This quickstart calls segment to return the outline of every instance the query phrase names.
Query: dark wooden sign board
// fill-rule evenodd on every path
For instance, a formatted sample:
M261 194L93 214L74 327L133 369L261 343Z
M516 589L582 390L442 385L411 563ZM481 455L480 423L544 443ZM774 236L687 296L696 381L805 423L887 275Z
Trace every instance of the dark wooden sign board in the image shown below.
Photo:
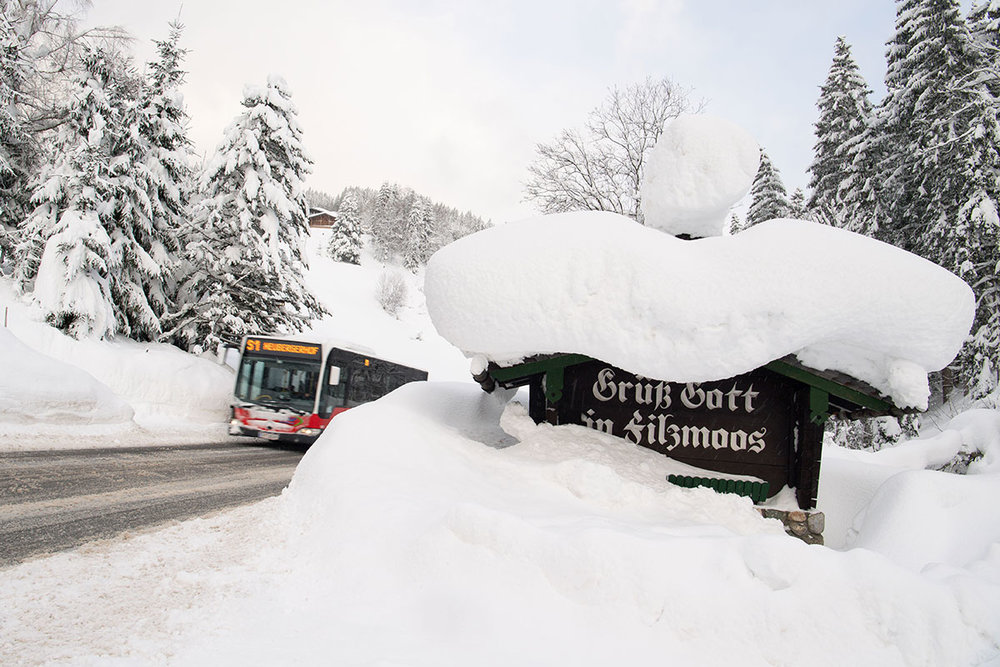
M554 355L507 367L491 366L475 379L489 391L494 386L530 386L529 413L536 422L586 425L707 471L755 477L768 482L770 496L787 486L794 488L800 510L816 507L824 425L827 416L838 413L854 417L895 412L892 406L873 389L847 376L806 369L792 359L779 360L745 374L715 382L678 383L646 378L581 355Z

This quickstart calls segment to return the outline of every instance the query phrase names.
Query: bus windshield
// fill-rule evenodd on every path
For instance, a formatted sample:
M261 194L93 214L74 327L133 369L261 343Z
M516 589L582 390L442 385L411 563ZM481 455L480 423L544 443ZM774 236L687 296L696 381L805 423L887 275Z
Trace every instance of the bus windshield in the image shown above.
M292 360L268 356L244 355L239 371L236 387L236 399L274 407L284 407L308 413L313 411L320 367L319 361Z

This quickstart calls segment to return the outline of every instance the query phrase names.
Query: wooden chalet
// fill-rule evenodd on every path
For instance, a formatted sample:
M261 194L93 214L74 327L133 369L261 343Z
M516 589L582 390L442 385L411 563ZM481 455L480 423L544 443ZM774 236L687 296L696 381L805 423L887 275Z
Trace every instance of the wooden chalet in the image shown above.
M338 213L318 208L309 208L308 221L311 228L329 229L334 225Z

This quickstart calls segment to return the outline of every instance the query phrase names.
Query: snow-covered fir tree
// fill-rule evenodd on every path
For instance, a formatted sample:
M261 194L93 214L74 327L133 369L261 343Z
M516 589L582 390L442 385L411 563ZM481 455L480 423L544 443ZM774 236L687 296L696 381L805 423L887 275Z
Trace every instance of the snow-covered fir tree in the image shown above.
M728 230L730 235L738 233L742 231L746 228L744 221L737 212L733 211L730 215L728 222Z
M995 258L989 253L983 253L981 274L980 301L981 324L974 332L969 352L971 368L969 382L972 395L979 398L997 390L1000 371L1000 257ZM994 101L1000 98L1000 0L989 0L982 3L974 3L970 11L968 21L983 66L980 70L984 85L990 92Z
M201 181L204 197L196 206L192 217L200 234L189 243L188 260L192 268L180 294L184 306L172 317L174 339L184 347L197 350L213 349L220 341L234 341L249 333L285 333L299 331L323 310L304 282L306 263L304 244L308 229L303 179L312 166L302 146L302 131L286 84L280 77L271 75L266 86L246 86L242 103L244 110L226 130L224 140L204 170Z
M138 264L134 269L138 275L135 283L141 285L155 316L160 319L176 301L176 277L179 267L179 240L187 237L190 211L190 199L195 177L191 165L191 143L187 135L188 118L180 91L185 74L180 65L186 51L178 46L184 27L176 22L171 23L167 40L155 40L158 58L148 65L146 81L140 97L136 125L140 142L136 156L136 173L142 178L140 196L148 199L148 226L143 229L150 264L148 268ZM160 332L158 328L146 332L150 337Z
M137 251L129 226L121 224L123 194L131 189L128 173L129 156L122 152L123 138L127 133L128 107L137 86L136 79L119 56L99 49L86 53L77 90L68 114L68 121L59 128L57 161L40 174L32 195L33 211L20 227L22 241L18 248L18 275L22 288L33 293L51 323L75 337L111 335L127 326L127 316L115 301L115 296L130 289L122 269L128 254Z
M362 239L361 234L361 226L357 196L352 192L347 192L341 201L335 222L332 227L326 253L335 261L359 265L361 260Z
M412 195L412 191L405 192L395 183L385 182L379 189L373 204L369 220L369 228L376 256L383 261L403 251L408 215L407 199Z
M981 54L981 58L988 67L984 73L990 80L989 86L994 97L1000 97L1000 0L988 0L984 2L972 4L967 21L971 33Z
M156 42L160 58L149 64L149 77L141 83L141 89L122 99L122 129L113 137L109 173L114 187L113 200L107 202L111 218L104 222L113 243L111 288L117 316L117 332L137 340L154 340L161 334L161 319L171 306L174 298L174 280L178 259L178 235L187 218L188 191L190 187L189 146L184 125L186 118L178 90L184 76L178 67L184 52L178 48L181 27L174 24L168 40Z
M43 164L57 160L54 128L65 120L66 97L75 87L74 81L82 68L82 54L86 44L96 39L107 48L126 39L121 28L101 28L79 29L77 21L80 5L46 0L0 0L0 269L10 271L12 250L23 235L17 228L31 210L32 184Z
M766 151L762 150L760 166L750 189L751 202L747 214L744 229L771 219L788 217L791 213L791 208L786 189L781 179L779 171L773 165Z
M974 329L976 341L991 341L997 337L988 331L998 304L996 296L1000 191L1000 132L991 66L962 16L957 0L905 0L898 5L896 34L888 53L887 94L883 107L885 140L892 149L884 163L890 171L884 172L890 226L883 238L936 262L964 278L976 291L979 304ZM960 357L966 381L983 376L983 365L990 356L996 369L997 352L967 346Z
M840 226L847 223L845 211L849 206L843 199L854 200L848 193L855 179L852 167L872 114L872 107L869 97L871 92L851 54L850 46L843 37L838 37L835 46L834 57L826 81L822 86L818 101L819 117L815 125L814 159L809 168L811 195L808 202L808 209L822 211L821 219Z
M910 53L919 34L914 19L925 0L897 0L895 33L887 44L885 81L887 93L873 113L861 140L852 153L852 178L840 196L849 200L849 215L855 225L879 239L912 250L911 238L900 229L905 223L900 207L904 198L909 198L910 181L909 170L904 162L906 154L918 150L912 140L913 111L924 74L918 77Z
M789 205L790 217L798 219L809 219L809 214L804 193L801 188L796 188L789 199Z
M29 182L40 157L40 151L30 135L22 105L22 92L29 74L30 64L24 53L25 43L17 28L17 8L10 2L3 2L0 6L0 270L11 263L16 239L15 229L24 218L29 206Z
M429 258L432 251L432 238L434 231L433 207L430 201L423 197L417 196L410 209L406 231L406 241L403 256L403 263L406 268L413 270L425 264Z
M884 160L890 146L883 140L882 130L884 113L881 108L874 108L868 123L857 140L844 145L846 166L839 187L837 198L840 208L822 211L828 216L828 223L869 237L884 239L883 226L888 217L886 199L883 193Z

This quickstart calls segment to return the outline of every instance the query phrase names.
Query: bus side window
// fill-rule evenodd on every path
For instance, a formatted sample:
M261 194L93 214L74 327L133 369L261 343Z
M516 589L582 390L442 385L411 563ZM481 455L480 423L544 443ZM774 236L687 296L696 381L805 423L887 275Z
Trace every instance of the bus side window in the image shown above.
M372 400L371 381L371 370L370 366L365 366L356 361L351 364L350 370L351 376L351 383L348 389L346 407L355 407Z
M343 407L345 403L344 399L346 394L347 384L350 378L349 368L330 364L325 369L322 387L322 397L321 412L323 417L328 417L334 408Z

